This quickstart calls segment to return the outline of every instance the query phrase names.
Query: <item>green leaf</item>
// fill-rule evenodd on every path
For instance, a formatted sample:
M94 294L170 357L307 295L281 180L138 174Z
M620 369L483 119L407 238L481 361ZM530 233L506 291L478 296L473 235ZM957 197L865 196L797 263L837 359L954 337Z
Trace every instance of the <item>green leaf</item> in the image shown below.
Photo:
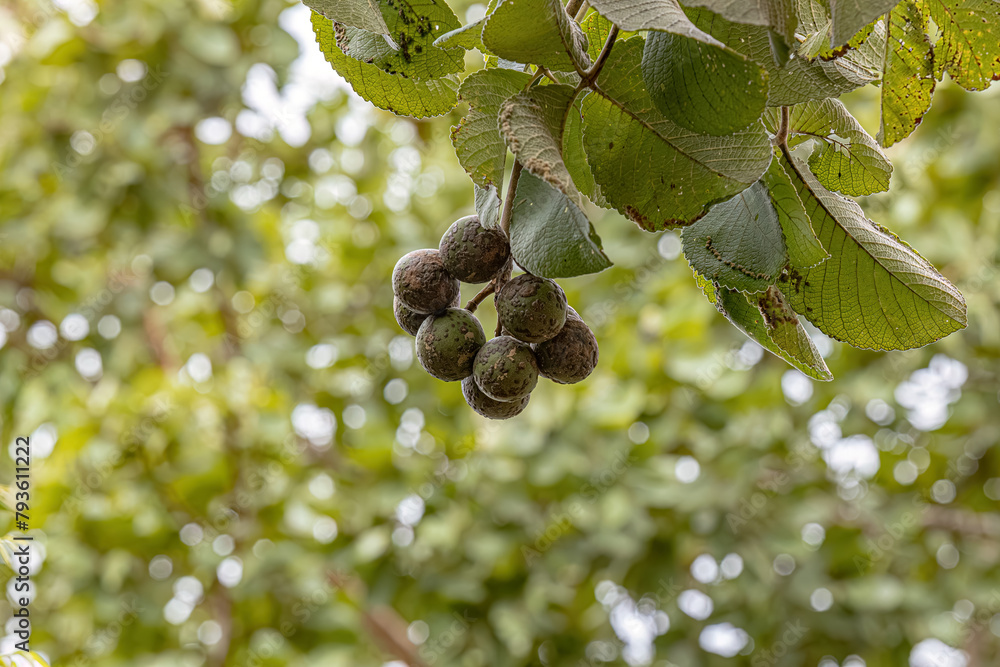
M769 27L782 37L787 45L796 45L795 32L798 20L795 10L795 0L686 0L685 6L704 8L732 22Z
M889 16L887 47L883 70L881 90L881 124L877 139L884 148L890 146L912 133L930 107L936 83L934 76L932 46L923 29L923 18L916 3L906 0L895 7Z
M332 21L379 34L388 34L389 30L382 16L378 0L304 0L304 4Z
M966 305L961 293L928 262L892 233L868 220L854 201L829 192L813 177L806 167L786 153L781 157L783 166L790 177L824 247L831 250L832 257L816 267L804 271L790 270L782 279L782 289L788 296L792 307L828 335L857 347L880 350L914 348L928 344L966 326Z
M893 166L874 138L867 133L841 102L833 98L820 101L812 101L792 107L789 130L794 134L819 140L819 148L813 152L809 159L810 168L825 188L853 196L862 196L888 190Z
M971 91L986 89L995 80L1000 79L1000 3L996 0L925 0L925 12L937 25L941 31L941 37L934 47L935 76L940 79L945 71L962 87Z
M886 29L883 23L867 21L858 28L868 27L851 40L837 43L837 48L829 47L833 21L825 1L813 0L799 0L799 13L800 29L806 36L807 42L819 37L818 55L822 57L818 63L829 77L861 85L877 80L880 75L884 54ZM803 55L803 45L799 46L799 54Z
M886 25L882 19L879 19L869 24L851 38L846 44L835 47L827 47L820 53L820 57L825 60L829 60L841 57L852 50L862 49L865 43L874 36L877 40L882 31L887 31ZM884 52L881 57L884 59Z
M771 159L770 142L761 122L725 138L695 134L670 122L657 112L647 93L641 72L641 55L645 41L637 37L623 42L613 50L598 80L599 89L587 95L583 103L585 148L595 179L603 194L614 207L648 231L656 231L693 222L704 214L710 204L730 198L756 181L766 169Z
M502 104L499 117L500 130L509 148L525 169L558 189L582 208L583 201L562 158L564 126L577 95L575 87L558 84L542 86L535 86L513 96Z
M460 48L468 50L475 49L486 52L486 49L482 42L481 34L486 19L484 18L478 21L463 26L445 33L436 38L433 43L434 47L445 48Z
M378 107L397 114L419 118L441 115L451 110L456 103L457 83L449 79L416 80L387 73L375 65L357 60L343 53L336 43L333 22L314 11L310 19L321 50L333 67L352 87L360 96Z
M890 11L901 0L829 0L833 26L830 45L834 47L848 43L855 34L878 17Z
M582 110L582 101L579 97L568 114L563 136L563 159L577 189L581 193L597 205L606 208L611 207L601 193L600 187L595 182L592 171L587 159L583 141Z
M588 39L588 54L592 61L596 61L607 39L613 23L592 9L579 25ZM620 30L616 38L616 43L635 36L635 32Z
M789 61L792 56L792 52L790 47L779 34L772 29L768 29L767 34L773 62L774 66L781 68Z
M762 68L744 56L728 48L668 33L652 32L647 37L642 62L642 73L650 96L657 108L666 118L690 130L704 134L725 135L745 128L760 118L767 101L767 74Z
M348 47L347 54L356 59L376 65L387 73L422 79L430 79L464 71L464 52L456 48L444 49L434 45L436 37L461 26L459 20L443 0L409 0L405 3L380 3L385 21L389 31L388 36L355 28L349 28L346 33Z
M829 47L829 37L832 26L832 19L830 19L819 29L814 32L807 34L802 42L795 48L795 53L800 56L809 60L819 57L825 52L831 53L834 50Z
M777 288L772 286L762 295L746 295L740 292L716 285L696 274L696 282L709 300L730 322L751 339L808 376L821 381L831 381L833 377L810 337Z
M780 223L762 182L757 182L731 199L713 206L703 218L682 231L682 240L685 257L696 272L720 285L745 292L762 292L775 282L788 261Z
M794 360L793 365L807 375L821 381L831 381L833 377L821 355L784 295L777 286L771 286L762 294L758 296L756 304L763 318L765 326L770 338L777 347L790 358Z
M885 29L877 25L869 39L857 49L840 58L830 61L806 59L797 54L779 66L775 61L767 27L732 23L706 10L691 10L690 15L695 24L735 50L752 59L767 70L769 77L768 106L789 106L811 100L839 96L877 79L881 70L881 51L885 45ZM815 33L821 27L816 25L821 8L810 3L811 13L800 16L801 29L809 34ZM828 15L823 21L829 21Z
M370 32L350 26L342 26L343 33L338 40L338 46L348 55L354 58L371 64L375 64L385 71L392 73L386 63L399 54L398 46L386 35Z
M672 33L719 46L718 40L697 27L687 16L677 0L594 0L591 4L598 12L619 27L628 31L653 30Z
M775 159L762 179L768 189L771 203L777 214L787 251L790 266L799 269L810 268L831 257L818 239L795 188L781 165L780 159Z
M531 63L544 66L558 71L574 71L590 67L590 59L587 53L587 40L579 26L566 12L559 0L502 0L494 11L487 19L482 35L484 45L493 53L501 57L521 63Z
M505 100L524 89L531 80L531 75L522 71L500 68L493 68L476 72L467 77L459 90L459 97L470 104L470 112L461 120L459 125L452 128L451 139L460 163L476 185L483 187L494 186L499 189L502 185L507 148L499 129L498 117L501 106Z
M524 170L517 184L510 226L511 252L518 265L533 274L549 278L570 277L602 271L612 265L601 247L600 240L586 216L567 196Z
M474 184L475 202L475 206L480 222L481 226L490 229L498 227L502 208L502 204L497 187L493 185L484 188Z

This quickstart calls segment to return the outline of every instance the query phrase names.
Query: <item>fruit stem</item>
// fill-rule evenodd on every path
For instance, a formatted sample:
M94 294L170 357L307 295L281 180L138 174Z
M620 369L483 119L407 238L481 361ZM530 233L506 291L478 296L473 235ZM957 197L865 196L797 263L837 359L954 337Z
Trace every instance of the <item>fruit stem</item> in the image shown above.
M790 107L782 105L781 110L780 122L775 135L772 141L772 145L784 148L787 147L787 142L789 134L790 120Z
M470 299L465 308L467 310L471 313L475 311L480 303L487 297L495 291L496 285L496 278L485 287L471 299Z
M500 222L500 227L508 239L508 244L510 239L510 224L516 188L523 168L522 164L515 157ZM509 280L513 266L513 253L494 280L494 291L498 295L505 284ZM496 336L500 335L502 326L498 317Z
M510 279L513 268L513 254L508 259L505 265L498 274L494 280L495 285L494 290L496 295L494 299L495 303L497 298L505 285ZM500 319L498 310L498 317L495 332L495 336L500 336L502 331L502 323Z
M500 222L500 227L509 240L510 236L509 230L515 192L520 175L523 168L520 162L515 159L512 170Z

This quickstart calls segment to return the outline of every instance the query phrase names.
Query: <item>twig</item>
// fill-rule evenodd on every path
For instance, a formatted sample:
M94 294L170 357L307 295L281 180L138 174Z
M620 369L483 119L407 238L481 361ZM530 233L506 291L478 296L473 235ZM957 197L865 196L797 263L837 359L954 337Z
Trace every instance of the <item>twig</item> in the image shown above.
M166 336L164 328L159 320L151 309L147 309L143 314L143 326L148 344L158 365L165 370L171 370L176 368L177 364L172 353L168 350L165 342Z
M516 189L523 167L520 162L515 159L511 174L507 192L500 220L500 227L509 240L510 236L509 228Z
M516 188L523 167L520 162L515 160L500 222L500 227L510 240L510 224ZM506 264L494 280L494 294L499 295L505 285L510 278L513 266L513 255L511 255ZM495 336L501 335L502 325L498 313L498 317L495 332Z
M495 279L495 294L498 296L506 284L510 279L513 267L513 255L511 255L504 267ZM495 336L500 336L502 332L502 323L499 316L499 310L497 310L497 322L495 332Z
M226 339L224 347L227 359L240 354L241 349L238 318L230 303L221 288L216 287L218 309L222 320L226 334Z
M222 630L222 637L210 651L210 664L219 667L225 664L229 651L232 633L232 603L224 589L217 584L210 596L210 602L213 608L213 616L217 619Z
M328 579L333 586L343 592L349 604L359 611L364 629L380 649L396 657L409 667L428 667L428 663L422 659L413 643L408 639L406 622L393 608L386 605L376 605L369 607L366 602L367 592L365 585L354 574L332 570L327 572Z
M789 134L790 118L790 107L786 106L781 106L781 113L780 122L775 136L772 141L773 146L787 147L787 142Z
M397 658L410 667L427 667L427 663L419 656L416 646L408 639L406 622L394 609L385 605L378 605L362 612L362 625L375 642L381 649Z
M589 1L585 0L581 5L579 10L575 13L574 20L580 22L585 16L590 7Z
M489 295L494 293L496 286L496 278L485 287L471 299L470 299L465 308L470 312L475 312L479 304L489 296Z
M510 225L514 199L518 182L523 168L520 162L515 160L511 175L503 210L501 216L500 227L507 237L509 243L510 235ZM494 291L498 296L504 286L509 279L512 272L513 260L513 254L495 279ZM495 336L500 336L502 326L498 316Z
M979 512L950 509L930 506L922 519L922 525L926 527L947 530L967 536L980 537L984 539L993 540L1000 538L1000 514L989 512Z
M596 80L604 66L610 54L618 35L618 26L612 25L604 45L597 59L590 68L582 75L578 90L591 86Z
M580 8L583 3L583 0L569 0L566 6L566 11L569 16L575 17Z
M561 83L547 68L540 66L535 74L540 73L550 80L554 83Z

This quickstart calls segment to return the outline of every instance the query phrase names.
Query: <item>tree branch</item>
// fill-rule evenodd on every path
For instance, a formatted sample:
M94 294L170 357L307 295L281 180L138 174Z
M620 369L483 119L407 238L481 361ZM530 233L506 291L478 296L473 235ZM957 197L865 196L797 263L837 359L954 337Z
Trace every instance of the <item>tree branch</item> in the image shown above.
M222 628L222 637L210 650L210 664L216 667L220 667L225 664L229 651L232 634L232 603L224 589L217 583L209 597L209 602L212 607L214 617Z
M926 527L946 530L959 533L965 536L979 537L984 539L993 540L1000 538L1000 514L989 512L978 512L962 510L956 510L942 507L930 506L922 518L922 525Z
M332 570L327 573L330 583L336 588L342 591L350 604L360 612L363 627L379 648L400 660L409 667L428 667L428 663L419 655L417 648L407 637L407 623L395 609L386 605L368 605L365 599L368 595L365 585L354 574Z

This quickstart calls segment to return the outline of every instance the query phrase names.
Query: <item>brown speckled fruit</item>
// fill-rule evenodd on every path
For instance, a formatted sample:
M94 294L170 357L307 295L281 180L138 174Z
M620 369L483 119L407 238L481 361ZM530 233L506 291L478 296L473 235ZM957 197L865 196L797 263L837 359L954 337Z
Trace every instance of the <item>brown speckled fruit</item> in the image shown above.
M403 256L396 264L392 276L393 293L405 307L418 314L428 314L437 312L449 307L460 292L460 282L448 273L436 249L423 249L413 251Z
M439 251L445 267L451 274L462 282L475 284L487 282L503 268L510 255L509 244L504 233L496 229L487 229L482 227L477 216L471 215L460 219L451 225L440 241Z
M599 355L598 341L589 327L574 313L568 317L562 330L554 338L531 346L535 353L541 375L561 384L571 384L581 381L590 375L598 363Z
M467 377L462 382L463 395L468 405L477 413L487 418L498 420L508 419L521 413L529 402L530 394L513 401L497 401L487 396L478 386L472 377Z
M477 354L473 370L473 376L477 385L489 398L499 401L513 401L521 399L529 394L537 383L538 372L537 361L530 347L510 336L500 336L487 342Z
M522 341L529 343L539 343L554 337L562 328L567 318L567 300L564 292L554 281L529 274L522 274L506 283L496 300L497 313L504 327L513 336Z
M486 341L484 330L476 317L467 310L456 308L449 308L443 312L429 317L421 324L416 336L416 352L417 358L424 370L434 377L446 381L455 381L464 379L472 374L474 362L480 349Z
M401 328L408 334L415 336L421 324L429 315L414 312L401 303L398 297L394 297L393 302L395 319ZM459 307L461 302L461 294L456 294L455 298L449 307Z

